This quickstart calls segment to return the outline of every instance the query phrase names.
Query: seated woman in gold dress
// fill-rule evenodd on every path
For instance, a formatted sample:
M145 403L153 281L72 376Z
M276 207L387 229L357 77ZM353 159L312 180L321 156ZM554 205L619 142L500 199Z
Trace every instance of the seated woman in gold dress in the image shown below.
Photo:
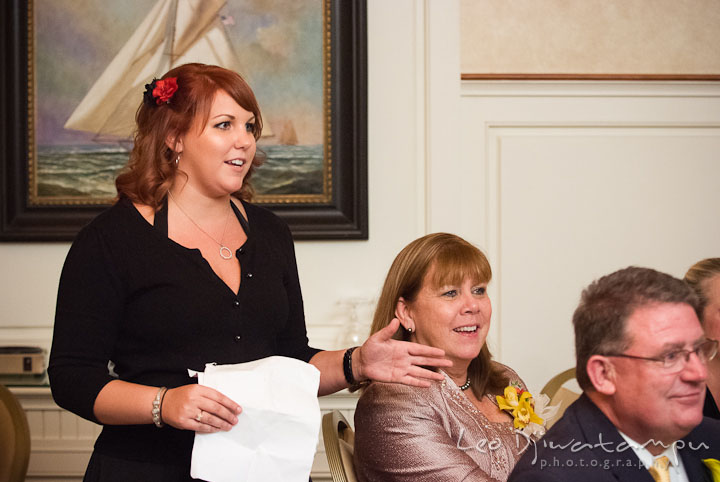
M491 269L487 259L479 249L454 234L436 233L415 240L402 250L390 268L375 312L371 333L376 332L399 319L400 324L395 339L415 342L443 349L454 366L442 370L445 377L444 381L432 382L429 388L374 382L365 388L355 411L355 468L359 481L434 481L505 481L528 443L528 439L515 433L512 417L499 408L496 398L510 384L525 387L514 370L493 360L486 343L492 308L486 290L491 277Z

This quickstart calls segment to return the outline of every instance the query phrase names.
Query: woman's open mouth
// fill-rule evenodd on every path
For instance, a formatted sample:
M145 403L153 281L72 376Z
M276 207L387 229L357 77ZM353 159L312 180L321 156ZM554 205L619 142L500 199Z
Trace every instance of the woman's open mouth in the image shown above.
M464 326L456 328L453 331L460 333L466 333L471 334L477 332L478 326L476 325L472 325L468 326Z

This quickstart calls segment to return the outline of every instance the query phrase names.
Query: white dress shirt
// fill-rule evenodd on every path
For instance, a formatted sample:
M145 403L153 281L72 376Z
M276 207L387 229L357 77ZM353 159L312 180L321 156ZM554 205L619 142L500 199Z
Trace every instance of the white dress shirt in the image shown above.
M643 445L635 441L621 431L618 430L619 433L636 454L647 470L652 467L654 460L665 455L669 460L669 472L671 482L690 482L687 475L681 458L677 450L677 442L673 443L657 456L652 455Z

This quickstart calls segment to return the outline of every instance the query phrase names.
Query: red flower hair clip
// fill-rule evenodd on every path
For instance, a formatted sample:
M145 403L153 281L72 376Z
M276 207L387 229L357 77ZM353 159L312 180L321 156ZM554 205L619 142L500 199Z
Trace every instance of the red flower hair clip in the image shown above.
M164 79L155 79L149 84L145 84L144 101L148 106L156 105L160 105L163 103L169 103L175 93L178 89L177 80L176 76Z

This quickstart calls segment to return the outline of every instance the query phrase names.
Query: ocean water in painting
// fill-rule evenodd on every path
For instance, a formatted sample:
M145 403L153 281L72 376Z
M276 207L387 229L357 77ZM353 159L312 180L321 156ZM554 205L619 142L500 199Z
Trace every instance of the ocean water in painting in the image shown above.
M114 186L114 179L119 169L127 163L129 152L120 146L81 145L71 146L39 146L37 158L37 192L40 197L83 196L104 198L112 197L116 194Z
M72 146L39 146L38 151L38 162L37 179L38 195L42 197L85 196L99 198L115 197L114 179L120 169L127 163L129 151L121 146L113 145L74 145ZM323 190L323 145L264 145L260 147L267 155L267 160L254 174L252 180L257 195L321 194Z
M322 145L265 145L260 147L267 155L267 161L253 173L252 182L257 194L264 195L312 194L323 194L323 168L324 154Z

